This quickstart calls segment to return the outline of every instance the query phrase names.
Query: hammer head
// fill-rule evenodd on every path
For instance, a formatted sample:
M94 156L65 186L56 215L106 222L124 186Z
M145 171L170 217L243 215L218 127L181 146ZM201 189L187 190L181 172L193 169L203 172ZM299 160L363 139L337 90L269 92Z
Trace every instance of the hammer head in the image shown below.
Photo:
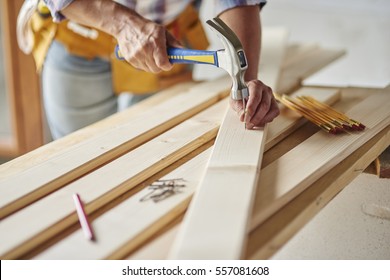
M242 100L246 99L249 95L248 88L244 80L244 76L245 72L248 67L247 60L241 42L235 34L222 20L218 18L214 18L213 20L208 20L207 23L211 28L218 36L221 40L225 48L225 49L217 52L218 58L219 67L224 69L228 72L232 79L231 98L235 100Z

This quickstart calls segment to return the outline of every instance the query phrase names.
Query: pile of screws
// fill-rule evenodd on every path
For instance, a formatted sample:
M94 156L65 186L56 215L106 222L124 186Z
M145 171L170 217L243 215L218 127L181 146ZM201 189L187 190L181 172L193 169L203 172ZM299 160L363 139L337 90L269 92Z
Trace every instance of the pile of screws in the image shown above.
M186 186L186 185L182 183L186 181L182 178L178 178L174 179L162 179L158 180L154 183L148 187L151 191L146 195L140 199L141 202L149 200L152 200L157 203L175 194L180 192L182 188Z

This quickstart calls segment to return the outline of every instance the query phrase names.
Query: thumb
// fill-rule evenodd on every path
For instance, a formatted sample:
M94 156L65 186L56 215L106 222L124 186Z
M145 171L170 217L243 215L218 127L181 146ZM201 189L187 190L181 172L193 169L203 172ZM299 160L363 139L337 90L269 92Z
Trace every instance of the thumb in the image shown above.
M240 121L244 121L244 111L245 113L242 102L238 100L233 100L231 97L230 100L230 107L236 112L240 119Z

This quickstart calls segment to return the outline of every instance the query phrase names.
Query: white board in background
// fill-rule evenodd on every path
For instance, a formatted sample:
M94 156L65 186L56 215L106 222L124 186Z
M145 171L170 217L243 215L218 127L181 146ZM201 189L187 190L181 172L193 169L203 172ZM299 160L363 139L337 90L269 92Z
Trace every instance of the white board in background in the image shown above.
M278 25L288 26L290 43L314 43L324 48L343 49L348 53L343 57L303 81L303 85L348 86L382 88L390 84L390 2L386 0L369 1L357 0L323 0L319 1L299 0L295 1L279 0L269 1L262 12L263 27Z

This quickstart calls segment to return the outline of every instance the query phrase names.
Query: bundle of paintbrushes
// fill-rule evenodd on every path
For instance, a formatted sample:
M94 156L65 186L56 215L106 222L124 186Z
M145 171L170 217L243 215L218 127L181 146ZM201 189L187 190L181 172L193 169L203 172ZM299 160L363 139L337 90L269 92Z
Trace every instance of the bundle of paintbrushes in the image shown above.
M301 96L293 98L285 95L281 95L275 94L276 99L287 107L299 113L304 117L327 132L333 134L338 134L343 132L352 131L360 131L365 129L365 125L348 117L342 113L334 109L328 105L321 102L311 97Z

